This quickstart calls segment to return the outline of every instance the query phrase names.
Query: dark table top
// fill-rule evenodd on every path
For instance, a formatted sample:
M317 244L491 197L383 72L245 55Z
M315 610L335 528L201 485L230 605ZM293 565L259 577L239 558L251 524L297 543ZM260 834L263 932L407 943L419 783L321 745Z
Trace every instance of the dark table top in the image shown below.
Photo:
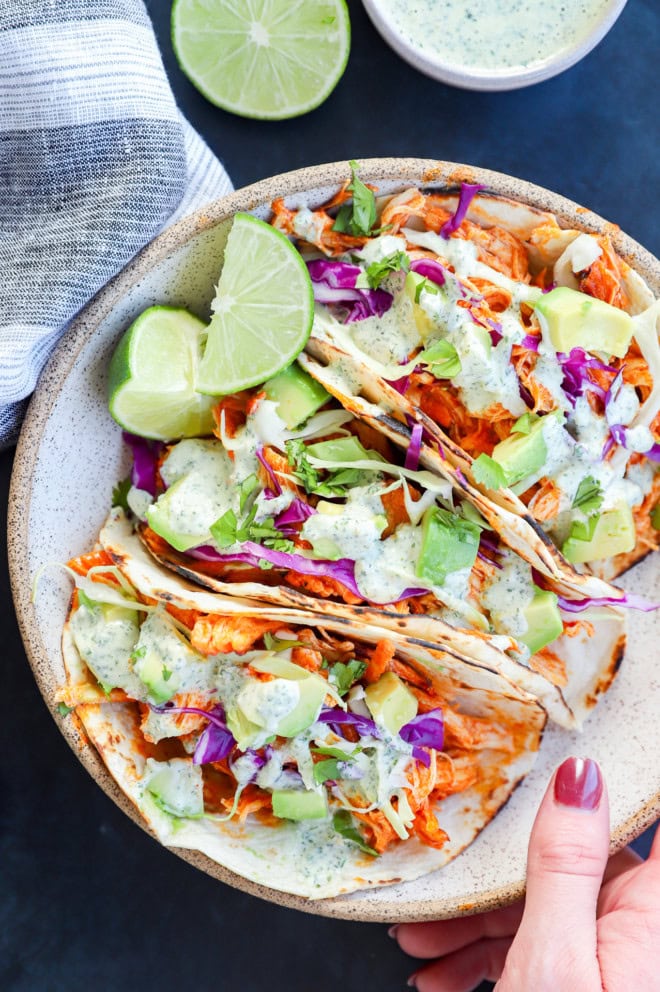
M172 992L241 989L250 992L359 992L402 989L414 966L386 936L385 927L315 918L275 907L235 891L198 872L156 844L117 809L77 763L43 705L26 660L13 613L5 564L1 572L4 643L3 746L0 758L0 837L2 842L0 922L0 987L8 992L116 992ZM346 74L328 101L313 113L289 122L256 122L230 116L207 103L179 72L169 39L169 0L147 0L173 88L183 111L224 162L236 187L307 164L385 155L440 158L498 169L549 187L601 213L658 255L660 238L652 210L660 179L656 77L660 16L657 0L631 0L612 32L583 62L555 79L515 93L483 94L455 90L422 76L397 57L375 33L358 0L349 0L353 31L352 51ZM0 484L6 505L12 454L0 455ZM648 849L649 835L640 840L640 850Z

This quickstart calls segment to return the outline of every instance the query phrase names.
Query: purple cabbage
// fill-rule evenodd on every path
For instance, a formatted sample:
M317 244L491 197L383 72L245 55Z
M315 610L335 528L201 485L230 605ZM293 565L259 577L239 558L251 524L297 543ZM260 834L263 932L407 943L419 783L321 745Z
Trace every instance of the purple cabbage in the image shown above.
M252 773L246 784L249 784L255 780L258 773L270 759L273 753L273 749L271 745L266 745L263 755L257 751L252 749L248 749L244 752L237 755L234 761L229 761L229 767L232 771L235 760L247 758L252 767Z
M564 374L562 389L574 407L577 398L583 395L586 389L593 391L606 401L606 391L591 380L587 374L587 369L592 368L602 371L617 372L613 368L596 359L589 357L583 348L573 348L569 354L558 352L557 357Z
M531 351L538 352L539 348L540 339L537 335L526 334L521 341L521 345Z
M275 525L278 530L282 531L294 524L302 523L310 517L314 515L317 511L307 503L296 497L292 502L289 507L280 513L275 519Z
M410 443L406 453L404 465L405 469L416 471L418 467L423 434L423 429L422 425L416 423L412 428Z
M446 239L459 228L465 217L469 209L470 205L476 194L486 188L483 184L471 184L463 182L461 186L458 205L454 214L442 227L439 232L442 237Z
M275 472L266 459L263 453L263 447L258 447L255 453L257 458L265 470L271 482L272 489L268 488L264 490L264 495L266 499L273 499L282 494L282 489Z
M486 318L486 321L490 328L489 333L493 347L496 347L503 338L503 331L502 324L492 318Z
M390 381L389 385L393 387L396 391L402 395L405 395L409 387L410 381L410 376L405 376L399 379Z
M441 709L437 708L426 713L419 714L401 728L399 732L400 737L406 742L413 745L413 756L428 767L430 763L430 758L425 749L442 750L444 742L444 721Z
M437 261L430 258L419 258L410 262L410 270L415 272L432 282L440 286L444 285L446 278L446 269Z
M380 316L389 310L393 301L393 295L381 289L362 289L356 287L356 282L363 270L359 267L348 263L324 259L316 259L306 262L313 287L314 298L317 302L345 306L349 308L346 323L362 320L374 315Z
M361 736L370 736L380 740L381 732L373 720L360 714L345 711L338 707L328 709L324 709L317 718L317 722L328 724L333 727L344 725L350 725L354 727Z
M619 599L612 597L587 598L579 600L569 600L563 597L558 597L558 607L567 613L579 613L591 607L612 606L628 608L646 612L650 612L660 608L660 603L654 603L636 594L626 593Z
M157 461L165 445L161 442L147 439L124 431L121 436L131 450L133 458L131 473L131 482L134 487L145 491L155 497L157 490L156 480L157 476Z
M189 713L202 716L209 721L207 726L201 734L196 746L193 757L193 764L204 764L221 760L227 757L236 745L236 741L227 726L224 708L219 704L215 706L209 711L196 707L179 707L169 703L159 706L150 705L151 709L158 713L164 714Z

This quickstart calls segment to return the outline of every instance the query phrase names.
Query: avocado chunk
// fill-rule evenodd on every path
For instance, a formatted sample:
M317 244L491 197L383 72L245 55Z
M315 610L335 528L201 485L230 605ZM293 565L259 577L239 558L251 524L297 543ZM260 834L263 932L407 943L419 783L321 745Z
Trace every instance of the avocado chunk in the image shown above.
M402 727L416 716L418 707L416 698L398 677L392 672L385 672L376 682L366 687L365 691L366 703L376 723L381 724L393 735L397 735Z
M506 477L506 485L511 486L536 473L542 468L546 461L548 452L543 433L545 422L545 417L540 417L537 421L533 422L527 434L513 433L494 447L492 457L503 470Z
M134 663L134 671L148 689L150 695L158 705L168 701L177 692L177 681L171 679L172 674L155 651L144 648L144 653L139 653L143 649L138 649L138 655Z
M237 705L251 723L282 737L294 737L315 722L327 692L327 684L324 679L281 657L275 656L267 657L251 662L251 667L261 672L273 675L274 679L263 683L253 680L238 696Z
M199 818L204 814L202 768L193 764L191 760L178 758L165 762L159 762L149 758L146 763L147 775L145 784L146 790L160 809L167 814L177 817Z
M272 805L274 815L279 818L297 821L312 819L321 819L326 817L328 813L327 802L324 794L311 791L283 790L273 790L272 795Z
M473 566L476 557L480 539L480 528L477 524L459 517L434 505L424 513L422 525L422 545L416 568L417 575L427 579L437 585L441 585L449 573Z
M106 692L115 687L123 689L131 696L139 698L144 693L140 683L131 670L129 659L139 636L138 613L134 610L116 605L91 601L79 591L79 608L72 613L70 627L74 642L81 657Z
M585 540L575 535L575 523L562 548L562 552L569 562L576 564L589 562L632 551L636 543L635 525L631 507L625 503L620 503L611 509L603 512L596 523L591 539Z
M633 323L629 314L609 304L567 287L557 287L540 298L534 305L542 323L546 326L553 346L558 352L568 353L577 347L590 351L602 352L618 357L624 357L628 350L633 332Z
M404 291L412 303L414 320L420 337L425 340L431 336L436 330L436 326L433 320L419 302L419 296L422 290L435 294L441 293L441 288L420 274L410 270L405 277Z
M523 611L528 625L527 631L519 638L529 649L531 654L534 654L553 641L563 633L563 623L558 607L558 596L551 591L543 590L535 586L533 599Z
M268 399L277 403L277 412L288 428L294 429L303 423L328 401L330 394L315 380L295 362L264 384L263 388Z

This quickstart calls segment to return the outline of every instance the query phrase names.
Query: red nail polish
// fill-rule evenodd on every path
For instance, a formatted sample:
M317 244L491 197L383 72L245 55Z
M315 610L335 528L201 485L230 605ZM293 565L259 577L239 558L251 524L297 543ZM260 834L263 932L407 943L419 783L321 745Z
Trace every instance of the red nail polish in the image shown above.
M603 788L603 783L601 773L598 765L594 760L571 757L564 761L557 771L554 786L554 793L555 799L559 804L588 811L594 811L599 805Z
M389 937L393 938L393 940L396 936L397 931L399 927L399 924L395 924L389 928L387 932Z

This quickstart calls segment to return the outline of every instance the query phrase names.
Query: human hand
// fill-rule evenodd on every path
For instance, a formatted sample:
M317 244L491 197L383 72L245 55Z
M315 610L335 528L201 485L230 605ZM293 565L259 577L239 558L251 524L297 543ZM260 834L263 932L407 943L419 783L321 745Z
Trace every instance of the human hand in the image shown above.
M433 960L408 980L421 992L469 992L483 980L497 981L496 992L656 992L660 986L660 830L656 835L649 859L645 863L628 848L608 861L609 813L607 794L598 765L589 759L568 758L555 773L537 814L529 844L526 901L480 915L438 922L399 925L390 931L406 954Z

